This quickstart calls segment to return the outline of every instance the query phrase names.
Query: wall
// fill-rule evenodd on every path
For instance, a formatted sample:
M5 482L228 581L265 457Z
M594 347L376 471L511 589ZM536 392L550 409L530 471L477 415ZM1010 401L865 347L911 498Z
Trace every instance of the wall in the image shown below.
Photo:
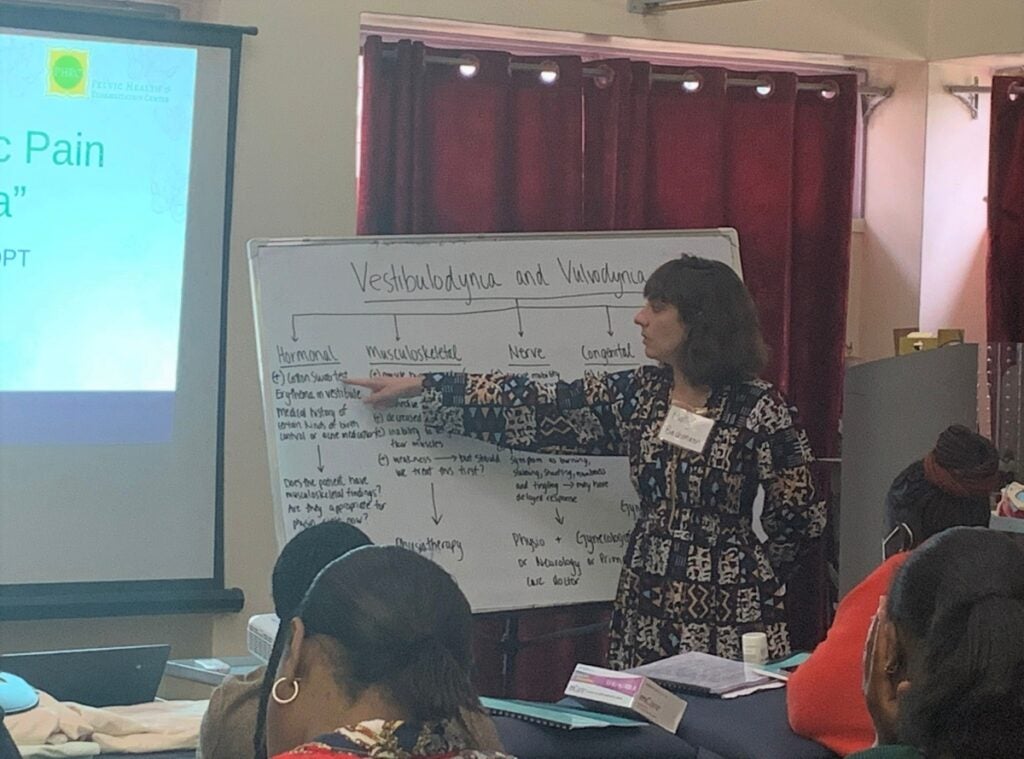
M857 357L864 361L893 355L892 328L917 325L919 314L920 257L923 223L924 165L928 72L927 63L912 61L873 65L871 71L872 80L892 86L896 93L879 106L869 120L866 139L865 185L868 189L864 207L864 228L857 273L862 283L857 348Z
M940 60L996 53L1024 53L1024 4L1018 0L930 0L928 14L927 57L931 60Z
M21 621L0 624L0 652L128 645L152 643L172 643L172 657L197 657L209 655L213 641L213 621L210 617L169 615L129 618L62 620L41 622ZM161 687L160 696L168 698L207 698L209 692L187 687L185 683L167 678Z
M986 213L989 113L989 95L979 96L979 117L973 121L964 105L944 90L945 84L970 85L976 75L983 85L990 84L994 58L954 62L870 64L871 81L893 84L896 93L872 115L867 132L866 198L864 229L860 240L854 235L854 273L860 293L851 290L850 334L856 360L869 360L892 355L891 328L917 326L926 331L949 326L965 327L968 342L985 341L985 299ZM999 65L1009 64L1014 58L1002 57Z
M853 223L850 246L850 262L849 281L847 297L846 352L848 366L862 361L863 351L861 330L863 315L864 286L863 271L863 263L865 256L865 227L863 219L855 219Z
M990 85L993 71L999 68L1024 62L1024 55L1006 59L978 58L965 62L940 62L929 66L928 143L926 156L925 233L922 249L922 263L920 323L923 329L934 330L943 327L962 327L967 342L985 343L987 336L985 304L986 293L988 156L991 97L983 94L978 99L978 118L972 120L966 107L943 89L946 84L972 84L976 77L980 85ZM979 352L979 386L978 423L983 432L990 429L991 413L986 385L987 351Z
M354 157L356 81L360 12L419 15L476 22L586 33L589 40L602 41L609 35L711 44L913 60L925 59L934 29L927 0L770 0L683 11L647 18L625 13L626 0L392 0L208 0L200 5L202 21L257 26L260 34L245 41L240 101L229 298L225 479L226 580L246 591L247 605L240 615L0 625L0 640L5 648L86 645L123 639L172 641L175 656L243 653L245 619L269 608L269 570L276 555L244 241L261 236L353 234L355 213ZM927 75L921 62L888 65L880 72L902 92L874 116L868 159L872 183L877 176L880 192L868 199L862 265L863 280L883 293L878 311L866 308L882 325L916 320L922 209L913 200L923 195L924 107ZM860 334L867 356L888 352L874 325ZM195 18L197 0L189 0L187 11Z
M990 97L986 95L978 98L979 111L977 119L972 120L966 107L943 89L946 84L971 84L976 76L984 86L992 83L988 66L936 63L929 66L926 165L924 204L924 237L922 247L920 322L922 329L933 330L942 327L965 327L967 342L984 342L986 335L984 309L977 306L985 301L985 269L987 216L988 148Z

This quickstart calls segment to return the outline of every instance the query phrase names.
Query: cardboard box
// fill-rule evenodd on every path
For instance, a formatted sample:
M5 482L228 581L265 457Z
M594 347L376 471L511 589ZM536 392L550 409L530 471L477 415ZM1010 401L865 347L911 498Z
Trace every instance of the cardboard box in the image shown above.
M930 350L949 344L962 344L964 340L964 329L939 329L936 333L921 332L916 328L900 328L893 330L895 355L903 355L924 350Z
M607 709L614 712L637 715L675 734L686 708L686 702L644 676L610 670L589 665L577 664L572 676L564 691L566 695L586 701L600 709Z

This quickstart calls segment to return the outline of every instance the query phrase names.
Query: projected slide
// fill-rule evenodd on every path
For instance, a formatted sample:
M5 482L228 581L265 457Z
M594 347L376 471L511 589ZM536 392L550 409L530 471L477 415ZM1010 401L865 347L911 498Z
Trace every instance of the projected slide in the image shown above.
M177 379L197 51L186 48L0 33L0 436L3 440L42 438L160 439L168 433ZM47 431L46 421L56 412L64 415L60 432Z

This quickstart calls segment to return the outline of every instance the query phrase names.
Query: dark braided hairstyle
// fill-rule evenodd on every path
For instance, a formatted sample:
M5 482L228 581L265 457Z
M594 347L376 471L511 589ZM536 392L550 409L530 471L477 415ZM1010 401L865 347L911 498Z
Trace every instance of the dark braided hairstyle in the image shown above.
M896 627L906 677L911 685L900 701L899 730L900 741L916 747L929 757L985 757L989 759L1018 759L1024 755L1024 551L1008 534L989 529L958 527L937 534L913 552L895 576L888 597L887 613Z
M987 526L990 514L990 494L999 488L999 455L991 441L961 425L952 425L941 433L934 449L923 459L912 463L895 478L886 497L888 531L902 523L911 529L915 546L936 533L954 526Z
M297 614L303 622L307 636L323 636L330 645L336 685L352 699L370 686L380 687L413 721L456 720L465 730L464 713L480 711L479 700L470 679L471 665L472 619L469 603L451 576L438 565L411 551L395 546L369 546L352 551L329 565L316 579Z
M371 543L370 539L357 527L337 520L330 520L309 527L294 536L283 548L274 566L272 577L272 595L276 614L281 621L278 632L275 638L261 688L253 744L255 759L267 759L266 734L265 730L266 710L277 667L283 652L290 621L297 613L303 598L316 577L325 566L351 550Z

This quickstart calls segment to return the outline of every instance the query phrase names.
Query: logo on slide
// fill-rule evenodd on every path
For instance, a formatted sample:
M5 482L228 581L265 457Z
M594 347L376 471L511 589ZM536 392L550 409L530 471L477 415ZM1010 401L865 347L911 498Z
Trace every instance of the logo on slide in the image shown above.
M49 50L48 80L47 93L52 94L74 96L87 96L89 54L85 51L79 51L55 48Z

